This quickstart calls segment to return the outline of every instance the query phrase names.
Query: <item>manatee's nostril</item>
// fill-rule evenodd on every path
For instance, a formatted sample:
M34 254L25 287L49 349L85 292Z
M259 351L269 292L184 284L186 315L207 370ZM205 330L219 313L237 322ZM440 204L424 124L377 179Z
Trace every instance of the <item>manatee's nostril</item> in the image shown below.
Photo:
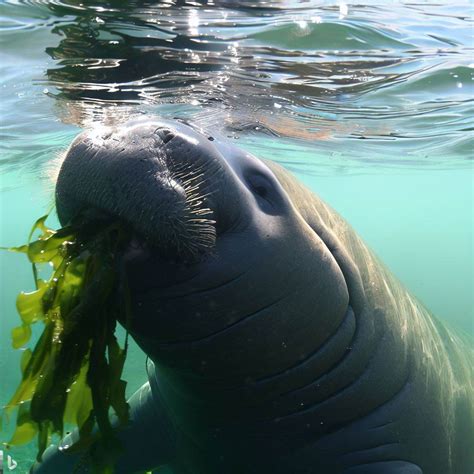
M175 133L172 130L168 129L159 129L155 130L155 132L161 139L164 145L165 144L166 144L170 141L175 137Z

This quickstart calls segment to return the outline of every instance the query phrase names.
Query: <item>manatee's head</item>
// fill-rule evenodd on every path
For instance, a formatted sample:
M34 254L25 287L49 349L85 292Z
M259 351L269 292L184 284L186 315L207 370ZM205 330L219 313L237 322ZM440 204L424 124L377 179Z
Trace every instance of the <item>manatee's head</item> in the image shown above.
M329 249L302 217L294 200L265 163L233 145L178 121L149 120L132 122L113 128L101 128L83 133L74 140L65 157L56 186L57 211L62 224L66 224L79 214L118 218L133 229L133 239L121 258L121 267L130 287L132 307L131 334L151 358L167 367L216 379L248 380L281 370L305 358L328 338L340 324L348 309L348 292L343 274Z

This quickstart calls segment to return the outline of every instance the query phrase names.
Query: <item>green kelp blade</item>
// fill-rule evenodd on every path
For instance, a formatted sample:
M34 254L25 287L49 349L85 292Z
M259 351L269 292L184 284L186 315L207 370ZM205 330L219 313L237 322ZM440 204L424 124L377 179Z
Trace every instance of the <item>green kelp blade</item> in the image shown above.
M32 351L29 349L25 349L22 354L20 364L21 374L24 375L25 371L26 368L30 360L32 355Z
M66 242L73 242L75 238L75 235L71 227L65 227L56 232L45 225L45 221L49 215L45 215L37 220L34 224L30 232L28 239L28 244L15 247L9 247L4 249L12 252L27 253L29 260L33 263L43 263L50 262L58 252L58 249ZM36 230L40 230L41 234L37 241L31 242L33 235Z
M1 250L6 250L11 252L24 253L26 254L28 250L28 244L25 244L25 245L14 247L0 247Z
M30 244L29 243L27 255L30 262L35 263L47 263L53 260L57 256L61 249L68 241L61 238L57 238L54 234L44 240L38 240Z
M46 292L49 288L48 284L42 285L38 284L38 289L29 293L21 292L18 296L16 302L16 307L24 324L28 324L29 325L39 320L44 318L43 298L44 298Z
M44 369L39 378L31 402L31 413L32 419L43 426L47 424L53 428L53 431L61 435L63 430L63 415L67 393L66 391L68 387L72 382L70 373L69 373L58 368L60 361L58 356L62 346L53 340L51 343L49 352Z
M29 420L25 420L24 412L26 411L29 418L29 406L26 402L21 402L17 405L13 405L4 407L5 414L8 416L11 411L17 406L19 407L19 411L17 415L17 426L13 436L7 444L22 444L22 440L28 438L27 432L31 429L35 429L36 434L37 430L33 421ZM32 353L30 349L22 350L20 365L22 376L31 357ZM2 428L2 420L0 420L0 432ZM24 426L27 421L32 426Z
M21 326L17 327L12 330L12 345L14 349L18 349L24 346L30 340L32 332L29 325L24 324Z
M40 239L29 244L27 254L31 263L47 263L53 261L58 254L60 252L68 246L74 243L75 237L73 233L68 228L64 228L59 231L40 237Z
M37 229L41 231L43 235L48 235L49 231L53 231L45 225L45 221L46 221L49 215L50 214L46 214L36 220L31 229L28 238L28 243L30 243L34 233Z
M31 420L29 403L26 402L21 404L18 411L17 420L16 424L17 424L15 431L10 440L8 444L11 445L18 445L25 444L31 441L37 435L38 431L38 427L36 423Z
M28 356L27 363L22 356L21 364L24 368L21 382L14 394L5 407L6 412L9 413L16 407L24 402L31 400L36 389L40 374L44 371L47 363L47 355L51 341L51 334L52 329L51 325L47 325L44 331L36 345L34 351Z
M127 422L129 414L129 406L126 400L125 394L126 388L126 382L120 379L123 369L127 353L127 346L123 349L120 347L115 336L112 336L108 344L108 352L109 366L110 364L108 385L110 386L110 403L122 424Z
M73 313L74 308L78 307L81 303L82 294L85 283L85 276L88 264L90 259L84 258L80 255L69 262L62 274L60 284L58 284L57 300L55 301L55 305L59 306L62 318L65 326L79 323L81 319L76 317L74 321L71 321L71 315L78 316ZM88 309L93 310L93 308Z
M66 406L64 414L64 419L65 423L75 424L80 428L85 424L90 415L92 408L93 408L91 390L86 381L86 376L88 369L88 361L82 367L76 379L68 390Z

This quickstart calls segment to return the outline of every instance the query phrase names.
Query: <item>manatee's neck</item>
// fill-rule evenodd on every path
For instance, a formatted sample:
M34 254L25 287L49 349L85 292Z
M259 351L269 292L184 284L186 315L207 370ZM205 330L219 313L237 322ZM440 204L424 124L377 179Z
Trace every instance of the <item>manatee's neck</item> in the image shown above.
M373 325L358 327L354 312L350 306L346 311L342 320L331 336L303 359L285 369L255 380L233 385L220 384L215 380L163 366L159 364L149 367L149 376L155 391L160 394L174 423L183 432L199 446L212 445L212 432L232 426L238 433L245 433L247 429L256 432L262 429L262 434L269 430L280 432L284 438L285 431L300 434L305 432L309 423L315 437L319 437L339 423L353 418L352 414L337 406L328 409L328 403L335 395L342 394L345 388L356 383L371 357L376 340ZM222 434L223 439L228 435L229 444L235 433L231 430L227 435ZM360 400L355 405L351 401L351 406L356 410ZM343 417L338 416L343 411Z
M181 426L191 426L190 431L199 431L199 426L237 421L244 423L256 419L273 420L301 410L305 406L306 398L300 396L299 390L317 379L321 379L346 357L356 333L355 313L347 304L347 292L344 286L323 289L330 297L323 302L319 292L309 291L320 280L323 286L325 278L316 278L311 255L305 241L299 242L294 238L292 258L278 261L278 256L287 253L287 249L272 249L272 279L270 288L264 284L268 274L268 265L256 263L240 278L235 278L219 288L220 294L207 293L190 305L177 306L180 301L174 300L173 305L182 321L186 318L184 306L192 308L193 312L206 315L206 322L212 319L221 325L209 334L190 341L154 344L153 358L156 362L156 370L152 375L163 397ZM328 384L321 394L323 399L332 393L332 385ZM221 306L216 314L215 304L218 300ZM214 304L214 311L210 311L209 304ZM301 265L302 260L309 265Z

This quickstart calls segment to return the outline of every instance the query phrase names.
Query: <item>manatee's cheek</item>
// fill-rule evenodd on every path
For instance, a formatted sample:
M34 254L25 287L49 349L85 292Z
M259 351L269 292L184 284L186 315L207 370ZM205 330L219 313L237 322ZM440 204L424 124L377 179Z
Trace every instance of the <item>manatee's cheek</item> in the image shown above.
M177 288L184 283L193 279L199 272L198 265L188 265L170 260L154 251L138 240L133 240L121 258L119 263L121 283L117 291L128 291L130 296L131 312L130 321L120 321L123 325L128 327L132 333L145 336L156 333L158 313L162 310L165 305L161 300L160 296Z
M213 378L225 376L228 381L252 380L280 372L305 360L320 347L335 333L347 314L349 296L343 275L329 251L322 246L315 252L295 237L289 254L288 248L272 249L261 248L260 254L268 258L256 261L243 273L230 276L216 288L207 277L204 282L200 274L195 283L206 287L203 291L194 285L188 286L186 294L171 296L169 290L151 290L133 294L135 318L132 322L132 334L138 344L154 361L169 367L181 369Z
M175 262L164 257L159 254L148 251L142 251L135 253L131 253L125 254L121 262L123 274L132 295L137 295L153 291L165 290L190 280L199 273L198 265L188 265L181 262Z

